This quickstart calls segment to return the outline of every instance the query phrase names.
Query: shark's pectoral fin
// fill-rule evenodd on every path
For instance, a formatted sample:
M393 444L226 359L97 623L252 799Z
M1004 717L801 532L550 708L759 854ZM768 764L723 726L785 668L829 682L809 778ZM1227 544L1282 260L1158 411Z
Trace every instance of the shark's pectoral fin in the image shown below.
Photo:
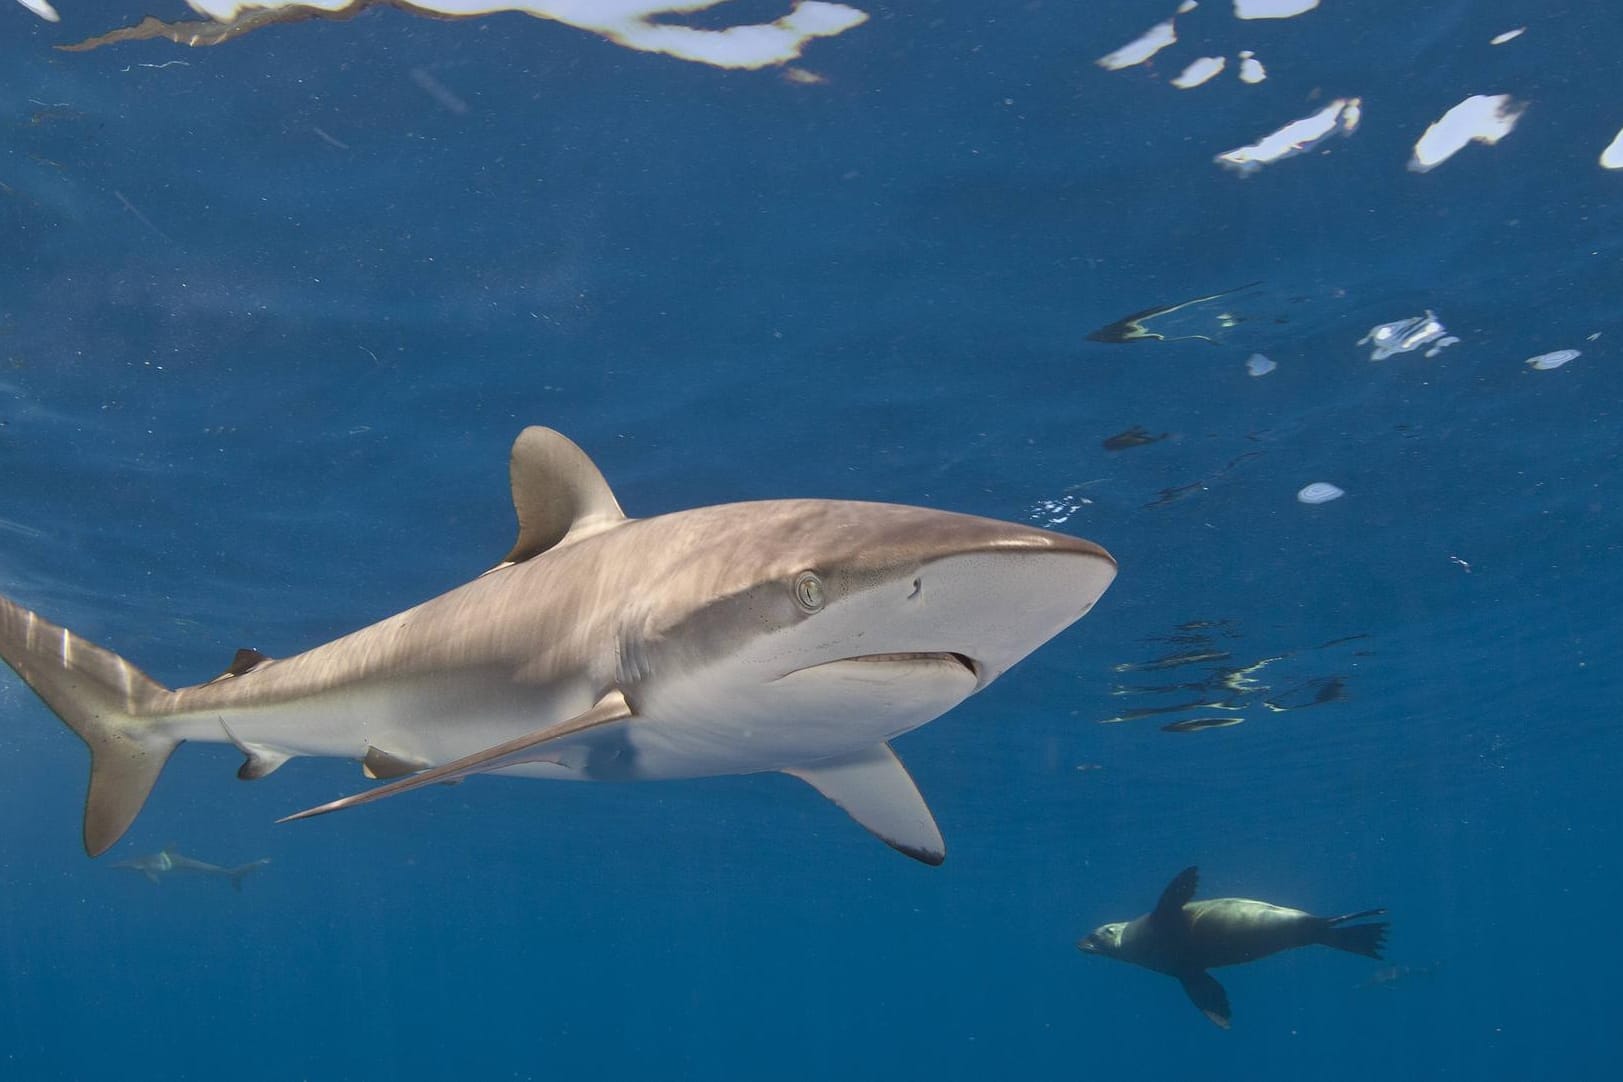
M389 780L416 773L430 766L432 764L391 754L373 746L369 746L368 751L362 762L364 776L374 780Z
M236 773L240 780L258 780L272 773L292 757L290 753L261 744L248 743L239 739L222 718L220 724L228 739L246 757Z
M894 849L927 864L939 865L945 858L944 841L928 807L907 771L888 744L883 743L857 754L781 771L803 780L848 813L850 817Z
M1226 1030L1230 1027L1231 1012L1227 995L1221 984L1206 971L1200 970L1180 974L1179 978L1189 998L1213 1023Z
M491 772L527 763L552 760L553 754L545 745L603 726L625 721L634 716L621 691L615 690L605 695L590 709L578 715L449 763L394 782L285 817L277 822L289 822L364 804L432 784L458 781L475 774Z

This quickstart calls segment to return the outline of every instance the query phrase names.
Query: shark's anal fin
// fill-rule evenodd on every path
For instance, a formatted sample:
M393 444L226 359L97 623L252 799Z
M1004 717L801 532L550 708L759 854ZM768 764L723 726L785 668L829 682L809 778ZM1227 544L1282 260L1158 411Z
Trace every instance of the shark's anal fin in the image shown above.
M1205 970L1197 970L1179 974L1178 978L1191 1001L1215 1024L1226 1030L1230 1028L1231 1014L1228 998L1222 985Z
M292 757L289 753L264 745L244 742L237 737L222 718L220 724L228 739L245 756L244 761L237 771L237 777L241 780L258 780L267 776L275 771Z
M545 745L603 726L629 720L633 714L622 693L615 689L605 695L591 708L580 714L525 735L443 765L379 787L290 815L277 822L286 822L307 818L368 803L432 784L458 781L471 775L495 771L530 762L551 761L552 755Z
M362 762L364 776L374 780L389 780L416 773L429 767L431 764L391 754L374 746L369 746L368 751Z
M808 783L881 840L906 855L932 866L941 864L945 857L944 841L928 807L908 772L887 743L882 743L861 753L781 771Z

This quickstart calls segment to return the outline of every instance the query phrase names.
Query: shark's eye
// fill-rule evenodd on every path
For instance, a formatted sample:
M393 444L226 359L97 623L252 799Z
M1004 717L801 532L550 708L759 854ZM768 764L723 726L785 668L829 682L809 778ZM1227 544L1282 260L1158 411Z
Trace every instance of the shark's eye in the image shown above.
M825 594L823 582L814 572L806 571L798 575L795 580L793 591L797 605L808 614L820 611L825 605Z

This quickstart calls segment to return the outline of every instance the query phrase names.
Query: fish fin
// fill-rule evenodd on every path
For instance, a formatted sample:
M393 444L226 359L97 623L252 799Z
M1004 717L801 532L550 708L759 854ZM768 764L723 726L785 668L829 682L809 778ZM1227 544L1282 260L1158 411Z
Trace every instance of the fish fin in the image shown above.
M428 785L459 780L475 774L491 772L530 762L544 761L550 756L537 750L551 742L631 718L633 714L622 693L615 689L605 695L593 707L582 713L506 742L423 772L356 794L302 811L277 821L284 822L307 818L364 804Z
M1347 922L1383 915L1387 912L1382 907L1355 913L1326 919L1318 942L1333 948L1380 960L1389 925L1386 921L1354 925Z
M207 683L213 683L246 674L273 660L265 654L250 648L240 648L234 656L232 661L224 671Z
M432 764L391 754L369 745L368 751L362 762L364 775L370 779L388 780L416 773L428 767Z
M1231 1013L1228 998L1222 985L1206 971L1200 970L1178 974L1178 978L1190 1000L1215 1024L1225 1030L1230 1029Z
M226 874L229 878L234 889L241 893L243 881L246 876L270 863L270 858L263 858L258 860L226 870Z
M514 443L510 458L510 479L519 532L515 545L494 570L530 559L565 541L586 537L624 522L626 518L601 472L581 448L559 433L546 427L532 426L523 430Z
M181 742L163 730L160 720L149 717L168 690L114 653L92 643L0 597L0 656L91 749L91 770L82 831L86 852L95 857L108 850L125 832L140 811L170 754Z
M237 771L237 777L241 780L258 780L272 773L293 757L291 753L260 744L247 743L239 739L221 717L220 724L228 739L246 758ZM222 676L215 680L226 678Z
M1152 913L1153 919L1162 921L1181 917L1183 906L1192 900L1198 885L1198 867L1192 866L1180 872L1165 888Z
M141 870L152 885L157 885L161 882L156 872L149 868Z
M908 856L932 866L941 864L945 857L945 844L932 814L908 772L888 744L882 743L857 754L786 769L781 772L801 779L845 811L852 819L890 846Z

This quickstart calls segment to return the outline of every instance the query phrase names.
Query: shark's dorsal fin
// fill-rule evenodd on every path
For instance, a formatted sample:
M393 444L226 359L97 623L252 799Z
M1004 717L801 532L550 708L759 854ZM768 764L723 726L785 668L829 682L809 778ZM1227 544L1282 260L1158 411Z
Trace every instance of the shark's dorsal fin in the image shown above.
M568 438L548 428L533 425L520 433L513 446L509 461L512 495L519 526L517 542L497 567L523 562L564 542L578 540L619 524L626 518L605 479L590 458Z
M802 767L789 768L782 771L806 782L840 807L860 825L897 850L926 864L939 865L945 858L944 841L928 807L905 768L888 744L882 743L863 752Z
M273 660L259 651L249 648L239 648L232 661L225 670L208 682L213 683L230 678L244 675Z

